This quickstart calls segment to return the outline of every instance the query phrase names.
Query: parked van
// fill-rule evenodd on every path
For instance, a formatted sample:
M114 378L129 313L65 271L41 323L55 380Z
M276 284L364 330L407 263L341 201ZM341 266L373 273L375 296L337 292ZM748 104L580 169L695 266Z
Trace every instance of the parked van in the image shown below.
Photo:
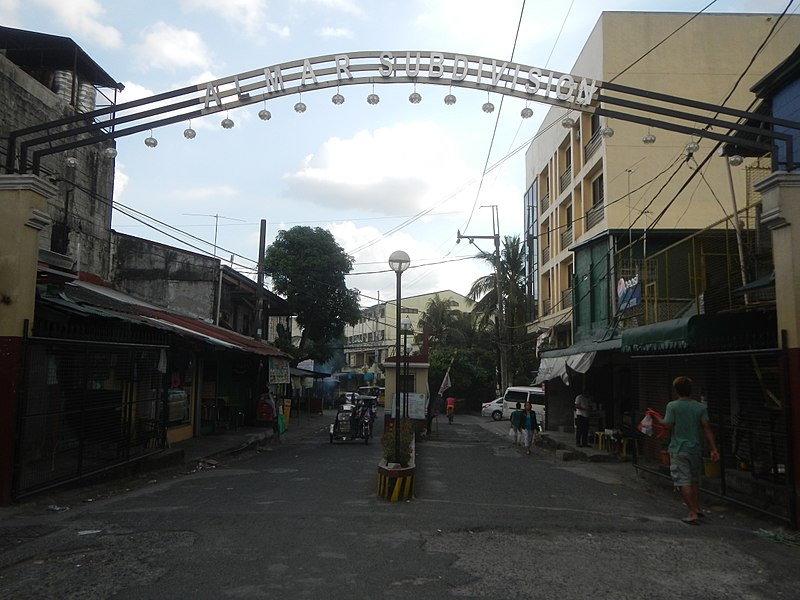
M506 390L503 397L503 418L508 419L518 403L520 404L520 408L523 409L526 402L530 401L532 405L532 410L536 415L539 426L542 430L545 425L546 410L545 403L545 395L544 391L541 387L527 386L509 386Z

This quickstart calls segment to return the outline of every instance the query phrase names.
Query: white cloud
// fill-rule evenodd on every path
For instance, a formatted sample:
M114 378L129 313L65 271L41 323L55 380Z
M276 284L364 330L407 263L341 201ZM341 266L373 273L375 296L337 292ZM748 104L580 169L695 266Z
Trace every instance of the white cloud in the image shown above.
M289 28L272 22L267 17L267 4L265 0L227 0L223 3L216 0L183 0L181 4L183 9L188 11L195 10L203 10L213 12L222 19L245 32L250 38L263 37L265 31L281 37L287 37L291 34Z
M118 102L119 103L129 102L154 95L155 92L145 87L131 81L123 81L124 89L119 93Z
M157 22L142 33L141 42L135 49L136 55L136 61L141 69L146 70L152 69L173 70L177 68L194 68L207 69L213 62L211 54L199 34L191 30L175 28L163 22Z
M352 0L298 0L298 4L311 4L323 8L355 16L362 17L365 15L364 11L357 3Z
M130 178L125 172L125 165L118 161L115 163L113 197L113 202L120 202Z
M123 44L122 36L119 30L109 25L105 25L100 21L106 12L100 3L95 0L71 0L67 3L63 0L35 0L36 4L52 12L66 27L70 31L106 48L120 48ZM75 40L79 43L84 40Z
M325 27L320 30L320 36L325 38L342 39L351 39L354 37L353 33L350 29L344 28Z
M19 27L18 14L20 4L19 0L0 0L0 23L2 23L6 26L15 27Z
M413 122L378 129L373 132L361 131L349 139L332 138L323 144L318 153L308 156L302 169L285 177L291 198L332 207L347 206L358 211L362 209L385 214L395 214L397 206L402 206L411 213L445 198L451 191L465 183L469 175L459 158L459 154L447 132L435 123Z

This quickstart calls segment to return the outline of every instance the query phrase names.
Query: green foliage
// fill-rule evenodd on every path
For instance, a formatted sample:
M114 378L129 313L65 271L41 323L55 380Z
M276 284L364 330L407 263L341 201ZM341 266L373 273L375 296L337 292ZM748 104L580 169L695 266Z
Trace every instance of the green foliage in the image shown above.
M280 232L265 253L265 273L271 277L274 290L285 297L302 330L297 359L312 358L325 362L332 354L330 342L341 337L346 324L355 325L360 318L359 291L347 289L344 276L352 270L353 260L336 242L332 234L324 229L298 226Z
M400 429L400 440L399 455L395 455L396 450L395 437L395 428L386 431L382 437L383 458L389 463L398 463L403 467L408 467L411 457L411 444L414 432L412 424L409 419L402 419Z
M451 359L455 356L450 371L450 377L454 386L445 394L466 398L468 407L473 410L483 402L488 401L494 398L496 357L491 346L487 342L470 347L458 346L440 346L431 350L429 358L430 365L429 378L429 385L433 394L438 390Z
M493 273L477 279L472 285L467 297L476 302L473 312L481 325L488 326L496 318L498 307L498 298L501 299L505 324L505 331L498 331L492 347L505 347L511 383L529 385L532 371L536 369L538 361L535 355L535 335L526 333L527 303L525 284L525 267L524 246L519 236L507 236L503 240L500 256L499 266L495 269L496 258L494 253L483 253L479 256L492 265ZM498 274L501 291L497 290Z

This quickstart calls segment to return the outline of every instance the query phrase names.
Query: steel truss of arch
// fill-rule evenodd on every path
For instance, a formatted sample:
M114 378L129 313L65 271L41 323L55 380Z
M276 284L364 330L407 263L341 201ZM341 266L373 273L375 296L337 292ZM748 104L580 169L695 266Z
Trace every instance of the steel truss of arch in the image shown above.
M800 123L584 77L491 58L434 51L361 51L297 60L253 70L129 102L113 105L10 132L5 169L7 173L39 173L41 157L80 147L105 142L172 124L259 103L293 94L355 85L384 84L429 84L485 91L648 126L747 148L755 154L773 153L773 169L777 164L777 147L783 145L786 170L794 169L791 131L800 130Z

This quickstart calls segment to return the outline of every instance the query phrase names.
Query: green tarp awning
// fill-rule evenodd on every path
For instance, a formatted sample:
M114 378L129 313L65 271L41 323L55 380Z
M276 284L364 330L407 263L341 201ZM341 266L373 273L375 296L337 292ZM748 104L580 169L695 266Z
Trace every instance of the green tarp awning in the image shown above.
M623 330L621 346L622 352L634 354L667 353L682 351L702 352L707 351L722 351L771 348L777 348L777 327L775 312L759 312L753 311L740 313L721 313L696 315L691 317L660 322L649 325Z

